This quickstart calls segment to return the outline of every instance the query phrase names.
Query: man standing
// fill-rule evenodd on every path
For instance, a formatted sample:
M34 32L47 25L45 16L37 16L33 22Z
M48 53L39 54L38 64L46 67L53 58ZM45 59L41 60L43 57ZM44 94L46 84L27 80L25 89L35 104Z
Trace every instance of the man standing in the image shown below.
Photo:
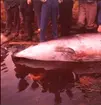
M72 24L72 12L73 4L73 0L58 0L60 1L59 10L60 18L61 32L61 36L65 36L68 35L69 32Z
M13 29L14 31L14 36L18 36L19 34L20 23L19 10L19 0L4 0L4 4L6 12L6 19L7 17L6 26L6 30L5 35L7 36L12 33L11 32ZM14 26L14 29L13 28Z
M98 26L99 24L98 28L98 32L100 32L101 34L101 0L98 0Z
M20 0L20 10L23 18L24 28L24 36L28 38L24 38L24 40L28 40L26 41L32 40L33 34L33 28L32 24L34 20L33 6L32 0Z
M40 24L41 16L41 12L42 2L39 0L33 0L33 10L34 8L35 15L37 19L37 25L38 29L37 31L39 34L40 30Z
M58 0L40 0L43 2L42 6L41 15L40 30L40 42L46 41L45 40L45 35L46 29L50 18L52 21L52 34L54 39L56 39L58 37L57 28L57 23L58 9L58 3L59 5Z
M79 14L78 21L78 25L80 28L81 29L85 28L87 32L91 32L95 31L96 27L97 27L95 22L97 13L97 0L79 0Z

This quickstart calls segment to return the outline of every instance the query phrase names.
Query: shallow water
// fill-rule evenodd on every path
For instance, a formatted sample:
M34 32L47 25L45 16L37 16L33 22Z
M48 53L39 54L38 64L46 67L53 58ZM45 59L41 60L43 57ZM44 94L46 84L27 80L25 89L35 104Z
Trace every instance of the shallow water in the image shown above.
M98 73L97 75L101 73L101 62L87 62L83 63L57 62L48 62L34 61L22 59L16 61L12 60L12 56L11 58L12 53L8 51L8 55L4 57L5 56L2 56L1 67L1 105L101 105L101 96L100 92L101 90L101 86L98 90L100 91L96 91L88 92L85 88L81 89L79 86L75 85L77 84L77 80L75 83L73 78L72 71L73 71L80 75L82 74L85 75L89 73L90 74ZM34 78L28 75L43 77L40 79ZM101 81L101 77L99 80ZM97 76L100 77L100 76L101 75Z

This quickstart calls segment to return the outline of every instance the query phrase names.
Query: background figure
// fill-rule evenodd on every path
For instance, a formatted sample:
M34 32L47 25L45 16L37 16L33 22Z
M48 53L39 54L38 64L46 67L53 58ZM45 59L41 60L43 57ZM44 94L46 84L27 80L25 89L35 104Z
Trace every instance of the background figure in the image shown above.
M98 32L101 32L101 0L98 0L98 26L99 24L98 28Z
M19 34L20 23L19 10L19 2L16 0L4 0L4 4L6 12L6 30L5 34L6 36L10 34L13 28L14 30L13 29L14 33L13 32L14 36L20 35Z
M79 0L79 11L78 24L80 28L81 28L85 27L89 32L91 29L91 32L96 29L96 24L95 23L97 11L97 4L96 0ZM86 28L85 26L86 24Z
M23 19L24 23L23 21L24 25L24 32L26 37L27 35L27 39L25 40L32 40L33 34L33 28L32 24L34 20L33 17L34 19L33 6L32 0L30 4L27 4L27 0L20 0L20 9ZM24 37L24 39L25 39L25 38Z
M41 31L40 29L40 41L42 41L40 42L45 41L45 34L48 23L50 18L51 18L52 22L52 34L55 40L58 36L57 33L57 23L58 9L58 0L46 0L46 2L42 4L41 18L40 27ZM41 0L43 1L45 0Z
M67 35L70 31L70 30L72 23L72 15L73 1L71 0L62 0L64 1L60 0L62 1L59 6L60 22L61 28L61 35L63 36Z
M38 31L40 31L40 25L41 13L42 2L39 0L33 0L33 6L36 18L37 18L37 23Z

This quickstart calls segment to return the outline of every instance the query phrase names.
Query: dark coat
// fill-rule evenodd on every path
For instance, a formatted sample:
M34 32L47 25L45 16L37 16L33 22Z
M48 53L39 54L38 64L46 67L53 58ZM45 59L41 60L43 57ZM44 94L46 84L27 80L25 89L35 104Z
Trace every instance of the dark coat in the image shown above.
M7 9L7 10L15 6L18 6L19 4L19 0L3 0L4 2L5 9Z

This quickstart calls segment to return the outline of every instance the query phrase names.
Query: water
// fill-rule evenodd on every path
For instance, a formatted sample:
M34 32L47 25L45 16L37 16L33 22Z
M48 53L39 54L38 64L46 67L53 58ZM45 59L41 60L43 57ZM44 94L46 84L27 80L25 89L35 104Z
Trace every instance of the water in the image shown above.
M24 59L15 60L11 58L12 53L10 52L6 52L5 56L2 56L1 67L1 105L101 105L101 96L100 91L101 93L101 89L100 85L96 86L94 87L95 90L91 92L89 91L85 88L84 87L82 88L79 87L80 83L78 82L81 77L79 77L75 83L74 78L72 72L73 71L77 73L79 75L78 76L89 74L95 75L95 72L98 78L97 84L100 83L101 85L101 80L100 76L101 70L101 62L90 62L80 63L76 63L64 62L66 63L60 62L49 62L33 61ZM96 87L98 88L96 89L95 87Z

